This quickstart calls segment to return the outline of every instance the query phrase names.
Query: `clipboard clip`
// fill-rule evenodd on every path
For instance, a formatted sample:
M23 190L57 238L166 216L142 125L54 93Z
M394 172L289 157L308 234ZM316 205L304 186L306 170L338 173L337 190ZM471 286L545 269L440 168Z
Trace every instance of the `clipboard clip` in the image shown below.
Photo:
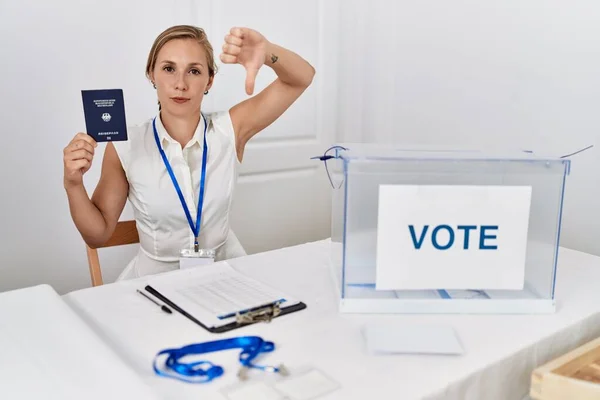
M281 312L280 303L276 301L276 303L262 307L258 309L253 310L242 313L237 312L235 316L237 324L246 324L260 322L264 322L269 323L274 318L278 316Z

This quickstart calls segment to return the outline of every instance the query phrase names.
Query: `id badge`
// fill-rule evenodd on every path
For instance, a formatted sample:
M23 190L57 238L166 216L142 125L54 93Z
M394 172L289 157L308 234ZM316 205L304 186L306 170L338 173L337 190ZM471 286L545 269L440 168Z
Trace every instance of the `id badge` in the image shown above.
M249 374L240 378L241 380L224 387L221 389L221 393L225 395L226 399L231 400L243 399L246 400L315 400L320 399L340 389L341 385L322 371L311 366L304 366L296 368L292 368L285 374L272 374L258 373L258 371L247 371Z
M179 262L180 266L180 269L184 269L196 267L213 263L215 256L215 250L211 249L199 249L197 252L192 249L183 249L180 253L180 258Z

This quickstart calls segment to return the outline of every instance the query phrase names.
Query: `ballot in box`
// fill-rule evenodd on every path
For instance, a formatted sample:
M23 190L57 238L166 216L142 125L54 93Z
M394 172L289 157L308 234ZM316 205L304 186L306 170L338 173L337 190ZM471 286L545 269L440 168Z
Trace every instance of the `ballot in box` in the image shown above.
M329 156L324 158L332 187L332 267L340 298L340 311L352 313L552 313L555 309L555 284L565 184L570 168L570 160L558 157L542 157L522 151L502 153L462 150L407 149L366 144L344 144L330 149Z

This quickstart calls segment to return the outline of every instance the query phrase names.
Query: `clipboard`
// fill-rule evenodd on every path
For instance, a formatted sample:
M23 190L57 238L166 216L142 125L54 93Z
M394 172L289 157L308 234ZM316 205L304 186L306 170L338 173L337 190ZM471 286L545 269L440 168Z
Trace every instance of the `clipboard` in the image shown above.
M222 333L260 322L270 322L274 319L307 308L305 303L284 294L235 270L226 261L188 270L184 273L171 276L158 277L146 283L144 290L163 302L168 306L211 333Z
M279 303L274 303L251 309L240 313L236 320L227 324L215 327L210 327L206 325L163 295L151 286L147 285L144 289L162 301L169 306L206 330L212 333L223 333L249 325L261 322L269 322L278 317L308 308L305 303L301 302L285 307L281 307Z

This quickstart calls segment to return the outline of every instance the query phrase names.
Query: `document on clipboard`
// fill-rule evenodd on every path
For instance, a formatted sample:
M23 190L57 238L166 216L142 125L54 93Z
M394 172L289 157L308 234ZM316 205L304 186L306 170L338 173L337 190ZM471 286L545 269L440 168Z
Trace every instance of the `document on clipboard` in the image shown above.
M145 290L161 300L173 309L209 331L215 333L220 333L258 322L268 322L277 317L307 308L304 303L239 272L224 261L188 270L184 273L153 278L148 283Z

